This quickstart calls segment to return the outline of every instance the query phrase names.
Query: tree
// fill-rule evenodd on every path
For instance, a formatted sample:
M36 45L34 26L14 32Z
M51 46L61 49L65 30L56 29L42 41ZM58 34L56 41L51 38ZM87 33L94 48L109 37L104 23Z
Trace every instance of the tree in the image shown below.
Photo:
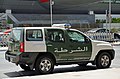
M112 18L111 23L120 23L120 18ZM106 23L106 20L101 19L103 20L98 19L97 18L96 23Z

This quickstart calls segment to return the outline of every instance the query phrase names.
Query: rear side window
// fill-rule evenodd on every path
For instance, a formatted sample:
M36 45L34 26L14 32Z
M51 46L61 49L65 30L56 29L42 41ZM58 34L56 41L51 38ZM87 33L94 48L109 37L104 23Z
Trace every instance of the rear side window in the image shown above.
M29 41L42 41L43 39L42 30L40 29L29 29L31 30L26 30L26 40Z
M48 39L49 41L56 42L64 42L65 41L64 36L64 32L62 30L54 29L47 29Z

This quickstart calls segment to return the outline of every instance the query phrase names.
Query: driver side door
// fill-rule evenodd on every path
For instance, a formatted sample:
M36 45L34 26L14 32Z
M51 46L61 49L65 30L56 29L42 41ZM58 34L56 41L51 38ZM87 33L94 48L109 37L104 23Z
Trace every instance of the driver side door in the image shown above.
M92 45L91 40L80 32L78 31L69 30L67 31L69 38L68 48L69 50L69 56L72 56L70 58L75 61L85 60L89 60L91 56L92 50Z

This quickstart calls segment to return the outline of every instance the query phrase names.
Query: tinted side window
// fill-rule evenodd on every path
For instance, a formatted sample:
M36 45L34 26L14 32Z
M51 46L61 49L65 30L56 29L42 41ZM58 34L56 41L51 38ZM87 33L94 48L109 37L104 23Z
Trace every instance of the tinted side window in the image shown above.
M96 32L101 33L102 31L101 30L97 30Z
M101 29L95 32L101 33L105 33L106 31L106 29Z
M38 29L34 30L36 29L32 30L34 29L29 29L31 30L26 30L26 40L29 41L42 41L43 39L42 30Z
M64 42L64 34L62 30L52 29L47 29L47 32L48 40L54 42Z

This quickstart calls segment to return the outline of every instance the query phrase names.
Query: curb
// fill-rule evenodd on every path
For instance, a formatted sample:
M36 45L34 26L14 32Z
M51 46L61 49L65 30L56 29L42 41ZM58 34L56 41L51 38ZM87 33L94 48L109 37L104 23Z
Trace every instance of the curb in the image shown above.
M87 71L73 72L63 73L51 74L45 75L31 76L20 77L8 78L3 78L6 79L120 79L120 74L119 76L120 70L120 68L110 68L108 69L102 69Z

